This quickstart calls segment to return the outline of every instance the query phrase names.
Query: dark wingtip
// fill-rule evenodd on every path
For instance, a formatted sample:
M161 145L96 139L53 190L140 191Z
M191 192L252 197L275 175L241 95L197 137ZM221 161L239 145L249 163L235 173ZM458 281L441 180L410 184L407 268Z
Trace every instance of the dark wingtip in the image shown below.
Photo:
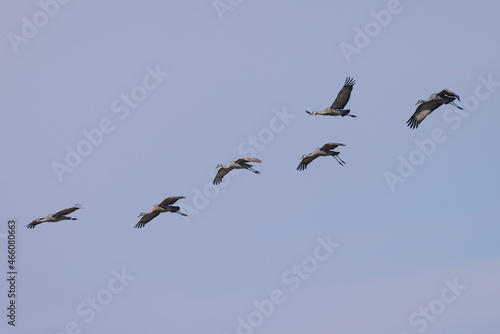
M405 123L412 129L416 129L418 126L419 125L415 118L413 116Z
M344 85L345 86L352 86L357 82L351 77L347 77L345 82Z

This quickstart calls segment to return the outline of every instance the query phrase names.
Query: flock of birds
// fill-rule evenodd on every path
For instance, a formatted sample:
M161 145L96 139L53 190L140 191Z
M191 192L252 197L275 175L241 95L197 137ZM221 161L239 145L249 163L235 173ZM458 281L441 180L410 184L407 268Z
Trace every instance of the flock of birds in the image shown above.
M447 89L444 89L437 93L431 94L427 100L418 100L416 110L406 124L412 129L416 129L423 120L436 109L444 104L449 104L462 110L454 101L456 99L460 101L459 95ZM343 86L332 105L321 111L305 112L310 115L341 116L357 117L354 115L350 114L350 109L344 109L348 102L355 82L353 78L347 77ZM140 221L135 225L135 228L141 228L161 213L166 212L176 213L183 216L188 216L181 212L179 206L172 205L179 200L186 198L183 196L173 196L165 199L159 204L157 204L148 212L141 212L137 218L141 217ZM227 164L217 164L218 171L213 181L214 186L220 184L224 176L234 169L245 169L257 174L261 173L254 169L249 162L260 163L261 159L249 157L244 157L231 161ZM306 169L309 163L321 156L333 156L340 165L345 165L344 161L338 157L339 153L333 149L345 145L341 143L326 143L321 147L316 149L312 152L301 157L301 161L296 169L301 172ZM72 207L64 209L55 213L34 220L25 227L32 229L39 224L47 222L57 222L65 220L76 220L77 218L66 216L82 207L78 203Z

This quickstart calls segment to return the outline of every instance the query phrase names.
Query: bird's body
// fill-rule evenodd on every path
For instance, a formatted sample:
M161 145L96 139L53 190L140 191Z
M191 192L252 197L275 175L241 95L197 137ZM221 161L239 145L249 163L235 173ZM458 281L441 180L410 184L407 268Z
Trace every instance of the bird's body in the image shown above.
M419 100L417 103L418 107L406 124L411 128L414 129L418 128L419 124L431 113L440 106L444 104L450 104L462 110L462 108L454 103L454 100L457 99L460 101L460 97L455 93L447 89L444 89L440 92L431 94L427 100Z
M323 156L333 156L337 161L340 165L344 165L345 163L339 156L338 158L339 152L333 151L336 147L341 146L345 146L344 144L338 143L327 143L320 148L317 148L312 152L301 157L302 160L296 169L299 171L302 171L306 169L308 164L318 157Z
M165 199L159 204L155 204L153 208L149 212L145 213L146 212L141 212L138 217L141 217L140 221L135 225L135 228L141 228L145 226L148 222L155 218L161 213L165 212L169 212L176 213L183 216L188 216L180 211L180 207L171 205L177 201L177 200L185 198L184 196L173 196Z
M259 171L252 169L253 165L252 165L247 162L252 162L261 163L261 159L255 158L244 157L236 160L230 161L227 165L219 164L215 167L219 169L213 181L213 184L216 185L220 184L222 182L222 178L233 169L246 169L256 174L260 174Z
M309 115L316 115L337 116L344 116L357 117L354 115L349 114L351 109L344 109L350 98L351 92L356 81L353 78L347 77L343 87L338 94L335 100L330 107L327 108L322 111L314 111L310 112L306 110Z
M47 222L57 222L65 220L77 220L77 218L73 218L68 216L65 216L81 208L81 205L77 203L77 204L70 208L67 208L59 211L55 213L50 214L44 217L36 219L27 225L25 226L29 229L33 229L36 225Z

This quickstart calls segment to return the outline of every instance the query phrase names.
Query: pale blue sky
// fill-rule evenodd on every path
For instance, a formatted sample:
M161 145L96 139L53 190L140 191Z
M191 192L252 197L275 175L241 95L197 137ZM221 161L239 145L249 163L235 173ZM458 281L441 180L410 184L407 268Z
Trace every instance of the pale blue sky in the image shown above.
M500 5L495 1L307 1L218 1L232 8L218 15L212 1L72 1L55 9L53 1L45 0L53 17L42 14L38 1L2 2L0 10L2 107L4 118L0 125L2 228L0 232L0 258L6 266L6 222L10 217L18 220L18 292L17 327L14 331L2 315L2 333L59 333L72 326L84 333L242 333L240 316L254 333L444 333L497 333L500 326L500 253L498 125L500 121L500 47L498 43ZM439 108L414 131L405 126L418 101L446 87L460 95L466 112L459 114L450 105ZM257 137L260 175L233 172L216 194L211 184L216 165L252 153L251 137ZM303 110L321 110L330 105L348 75L357 80L348 107L357 118L308 116ZM174 194L187 196L178 203L190 220L174 214L162 214L141 230L134 229L138 214ZM54 163L66 164L67 149L88 149L83 131L97 129L104 121L107 131L71 171L56 176ZM340 157L348 163L343 167L329 157L316 160L303 172L295 171L301 156L328 142L342 142ZM84 208L71 214L79 220L38 226L32 231L23 227L32 220L80 202ZM401 160L425 159L392 187L385 179L389 172L397 175ZM283 293L272 314L259 316L257 305L274 292ZM425 155L415 141L429 143L435 130L443 133L430 154ZM34 18L43 26L17 46L8 41L23 38ZM321 247L318 238L340 244L330 255ZM7 281L0 281L2 313L7 302ZM390 8L395 12L381 26L374 18ZM309 264L310 276L305 280L292 268ZM371 35L368 45L359 45L358 30ZM345 57L340 45L356 46L357 52ZM464 288L455 295L446 288L455 281ZM115 276L121 271L134 278L120 283ZM126 94L137 96L137 105L124 103ZM104 301L93 312L87 298ZM420 312L430 307L436 312L426 319ZM155 81L150 72L161 72Z

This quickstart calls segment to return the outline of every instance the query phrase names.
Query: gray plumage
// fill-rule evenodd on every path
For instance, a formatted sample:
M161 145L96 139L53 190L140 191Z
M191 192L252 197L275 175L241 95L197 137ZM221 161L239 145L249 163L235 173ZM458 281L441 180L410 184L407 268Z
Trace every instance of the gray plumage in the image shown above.
M65 220L77 220L77 218L71 218L73 217L65 216L81 208L81 206L78 202L77 204L70 208L67 208L59 211L55 213L50 214L44 217L36 219L27 225L25 226L29 229L32 229L39 224L47 222L57 222Z
M340 116L345 117L343 116L357 117L354 115L349 114L351 109L343 109L349 101L350 97L355 81L353 78L347 77L345 81L344 85L338 94L335 100L330 107L327 108L322 111L314 111L310 112L306 110L309 115L319 115L336 116Z
M177 206L172 206L177 200L186 198L183 196L173 196L165 199L159 204L157 204L148 212L141 212L138 217L142 217L139 222L135 226L135 228L141 228L145 226L148 222L155 218L161 213L165 212L169 212L176 213L183 216L187 216L187 215L179 211L181 207Z
M419 100L416 105L418 105L414 113L406 123L411 129L416 129L423 120L437 108L444 104L450 104L462 110L463 108L455 104L454 100L457 99L460 101L460 97L455 93L447 89L443 89L441 92L432 94L430 96L427 100Z
M310 163L318 157L323 156L333 156L337 161L340 165L344 165L345 163L339 156L338 158L339 152L333 151L336 148L340 146L346 146L341 143L325 143L321 148L317 148L312 152L308 154L301 157L302 160L296 169L299 171L302 171L306 169L308 164Z
M259 171L252 169L253 165L246 163L251 162L261 163L261 160L257 158L244 157L236 160L231 161L226 165L221 164L217 164L216 168L220 168L219 169L213 181L213 184L216 185L220 184L222 182L222 178L233 169L246 169L256 174L260 174Z

